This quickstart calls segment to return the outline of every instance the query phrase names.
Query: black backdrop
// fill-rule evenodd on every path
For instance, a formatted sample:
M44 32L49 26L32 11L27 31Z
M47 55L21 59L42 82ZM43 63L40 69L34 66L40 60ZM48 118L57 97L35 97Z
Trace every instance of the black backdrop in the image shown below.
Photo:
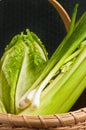
M66 33L66 31L62 22L57 12L56 11L47 0L0 0L0 58L2 54L5 46L9 43L10 39L17 33L19 33L27 28L34 32L38 35L45 45L49 53L49 57L64 37ZM63 6L66 9L70 16L71 17L73 9L76 3L79 3L78 13L77 18L78 19L81 14L86 10L86 1L84 0L58 0ZM86 97L86 93L84 93L84 97L83 102L79 102L80 105L81 103L81 106L85 105L86 107L86 100L85 102ZM83 98L83 96L80 97ZM78 109L77 105L76 106Z
M48 49L49 55L50 55L61 41L65 35L66 33L64 26L57 12L56 11L47 0L0 0L0 57L2 54L3 50L5 46L15 34L20 32L26 29L27 28L29 28L37 34L39 34L38 35L44 43L47 49ZM77 18L78 17L85 11L86 4L85 0L59 0L59 1L67 11L71 17L72 12L74 7L76 3L79 3L78 14Z

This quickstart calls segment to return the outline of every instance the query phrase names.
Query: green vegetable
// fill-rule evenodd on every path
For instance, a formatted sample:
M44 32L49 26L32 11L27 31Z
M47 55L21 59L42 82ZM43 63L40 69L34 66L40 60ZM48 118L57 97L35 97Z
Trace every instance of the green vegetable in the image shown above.
M6 46L5 51L1 59L0 64L0 104L1 106L0 111L4 113L12 113L26 115L46 115L50 114L63 113L69 111L70 109L81 94L85 89L86 87L86 53L86 12L82 15L80 19L76 22L77 9L78 5L76 5L73 13L70 27L69 31L61 43L56 50L52 55L50 59L48 61L48 54L43 44L35 33L31 32L28 28L25 35L22 31L22 33L15 36L13 38L10 43Z
M80 95L85 89L86 85L85 79L86 75L86 44L82 49L81 47L80 53L77 57L73 57L75 58L71 60L73 61L72 65L70 65L68 69L66 68L64 72L63 69L65 68L60 68L62 69L59 75L54 78L54 80L52 80L50 84L46 87L42 93L41 98L41 102L38 108L36 109L32 109L32 106L28 108L21 112L21 114L38 115L38 114L43 115L59 113L67 112L72 106ZM34 97L34 103L37 103L37 99L38 98ZM38 93L36 92L36 94L40 94ZM32 104L33 106L33 101ZM65 65L66 67L66 64Z
M0 90L1 95L1 99L2 99L7 111L7 112L14 113L16 112L16 108L18 104L17 102L18 102L21 97L31 86L34 82L39 76L43 70L43 69L47 62L48 58L46 50L39 38L33 33L31 33L27 28L27 34L24 34L22 33L18 35L14 36L10 43L9 43L5 49L5 51L1 59L0 74L0 86L1 92ZM34 76L35 75L37 76Z
M85 12L76 24L75 25L75 21L77 9L77 5L76 4L73 15L71 24L70 29L67 35L59 46L54 53L48 62L48 63L40 76L32 86L21 99L19 103L21 110L21 104L23 105L23 109L24 108L24 104L28 104L25 107L28 107L20 113L25 114L29 114L33 115L38 114L42 114L42 115L58 113L60 108L61 108L62 104L64 104L72 93L74 93L75 90L78 89L79 84L86 75L86 67L85 69L86 63L86 40L85 42L86 34L86 29L85 31L86 25L86 14ZM79 93L73 102L69 101L71 102L70 106L68 106L68 108L69 110L74 103L74 102L77 98ZM65 112L65 106L63 106L64 108L61 112ZM86 84L84 81L84 86L86 86ZM31 109L33 108L37 108L35 110ZM67 70L64 69L67 68ZM64 74L61 73L64 72ZM85 88L86 87L82 88L85 89Z

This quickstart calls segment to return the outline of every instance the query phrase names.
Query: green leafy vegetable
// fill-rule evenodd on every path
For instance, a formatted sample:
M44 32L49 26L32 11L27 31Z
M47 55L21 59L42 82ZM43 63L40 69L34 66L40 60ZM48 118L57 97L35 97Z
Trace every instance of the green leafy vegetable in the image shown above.
M3 99L4 104L7 110L7 112L15 113L16 110L15 105L17 108L17 103L21 97L31 86L37 78L38 78L42 71L44 67L48 60L47 53L44 46L43 47L42 43L38 37L33 33L33 35L27 28L27 34L24 34L22 33L19 35L14 36L10 43L7 46L5 50L5 52L1 59L0 79L0 82L1 96L2 94L1 99ZM36 39L38 39L39 42L38 43ZM35 35L34 37L32 36ZM35 36L35 40L34 38ZM34 76L35 75L37 76Z

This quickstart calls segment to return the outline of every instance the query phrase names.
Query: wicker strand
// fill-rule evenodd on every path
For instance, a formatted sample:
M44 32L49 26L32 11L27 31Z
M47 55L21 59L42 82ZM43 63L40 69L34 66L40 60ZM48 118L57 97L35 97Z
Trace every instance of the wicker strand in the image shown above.
M48 127L43 117L42 116L38 116L39 119L41 123L42 127L43 128L47 129Z
M22 114L22 117L26 125L26 127L31 128L32 128L32 127L29 121L27 121L27 116L23 116Z
M62 127L63 125L64 127L64 122L60 116L56 114L53 115L58 119L58 120Z
M75 123L76 124L77 124L79 120L75 113L73 112L69 112L69 114L71 114L74 119Z

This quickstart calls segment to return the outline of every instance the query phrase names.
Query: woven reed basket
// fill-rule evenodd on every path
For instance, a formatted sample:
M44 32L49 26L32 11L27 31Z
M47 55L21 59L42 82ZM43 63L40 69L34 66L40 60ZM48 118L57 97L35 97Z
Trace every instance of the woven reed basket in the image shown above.
M0 130L86 130L86 107L84 106L85 107L81 106L83 107L80 106L80 109L78 106L78 109L74 110L76 109L71 109L70 112L61 114L57 114L44 116L39 116L41 115L35 116L31 116L27 115L27 116L22 115L6 114L2 114L1 112L0 117ZM82 97L84 98L79 99L79 102L84 102L85 104L86 90L85 88L85 92L84 96L82 93ZM61 14L55 4L54 8L55 7L56 8L60 15L63 19L64 21L65 17L62 17ZM58 2L59 6L60 8L61 6ZM50 0L52 1L54 0ZM79 104L81 103L79 103L77 103ZM64 12L63 13L64 15Z

